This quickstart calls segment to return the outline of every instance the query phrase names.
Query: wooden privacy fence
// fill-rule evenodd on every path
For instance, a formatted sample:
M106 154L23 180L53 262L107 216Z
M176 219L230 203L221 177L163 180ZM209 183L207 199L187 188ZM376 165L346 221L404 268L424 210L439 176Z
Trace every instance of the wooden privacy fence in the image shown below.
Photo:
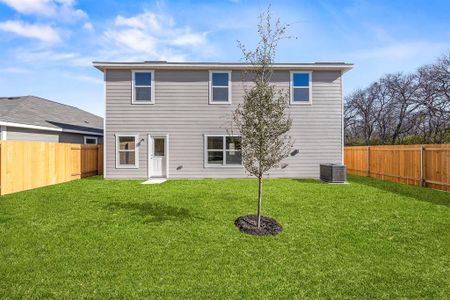
M44 186L60 183L93 175L102 174L103 170L103 149L102 145L86 145L59 143L16 141L0 141L0 195L12 193Z
M348 172L358 175L372 177L395 182L420 186L427 186L432 188L446 191L450 191L450 144L429 144L425 145L394 145L372 146L361 146L345 147L344 156Z

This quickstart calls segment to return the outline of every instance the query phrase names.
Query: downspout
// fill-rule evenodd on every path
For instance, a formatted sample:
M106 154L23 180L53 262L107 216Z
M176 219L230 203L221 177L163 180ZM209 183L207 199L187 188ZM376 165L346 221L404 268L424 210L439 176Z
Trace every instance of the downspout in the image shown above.
M107 105L106 100L107 102L107 98L106 91L107 93L106 82L106 75L107 69L105 68L103 73L104 77L104 109L103 128L103 174L103 178L107 177L106 171L107 167L106 161L107 149L107 140L106 121L106 116L107 112L106 111Z
M341 69L340 73L341 73L340 83L341 101L341 162L344 166L345 161L344 160L345 155L344 154L345 141L344 128L345 128L344 123L344 105L343 86L343 72Z

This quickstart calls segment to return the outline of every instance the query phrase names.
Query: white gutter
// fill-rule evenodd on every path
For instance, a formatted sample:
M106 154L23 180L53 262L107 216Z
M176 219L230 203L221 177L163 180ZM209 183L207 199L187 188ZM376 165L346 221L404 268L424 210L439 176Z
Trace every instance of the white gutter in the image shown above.
M0 126L5 126L23 128L39 130L51 131L58 132L79 133L80 134L89 134L93 135L102 136L102 134L97 132L88 131L76 130L57 128L49 127L33 125L19 123L9 122L0 121ZM3 133L3 128L2 130L2 135ZM5 129L5 133L6 135L6 131Z
M199 63L153 63L149 62L135 63L117 62L119 63L105 62L93 62L93 66L102 71L107 68L111 69L181 69L211 70L212 69L228 69L241 70L254 68L254 66L250 64L234 64L222 63L224 64L216 63L205 64ZM290 64L275 64L271 67L276 70L341 70L345 72L353 68L353 64L328 63L318 64L313 63L297 64Z

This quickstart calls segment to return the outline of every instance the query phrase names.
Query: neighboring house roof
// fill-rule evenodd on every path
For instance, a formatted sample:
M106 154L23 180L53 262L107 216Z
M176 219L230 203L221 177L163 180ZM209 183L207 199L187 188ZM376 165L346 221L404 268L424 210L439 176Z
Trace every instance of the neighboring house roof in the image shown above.
M99 135L103 135L103 118L72 106L63 104L35 96L22 96L20 97L0 97L0 125L45 130L70 132Z
M106 69L130 69L128 68L142 69L146 68L155 69L237 69L235 70L244 69L249 69L254 67L253 65L246 63L207 62L178 62L156 61L130 62L107 62L93 61L93 66L102 71ZM290 70L294 69L299 70L340 70L345 72L353 68L353 64L341 62L316 62L312 63L276 63L272 65L275 70Z

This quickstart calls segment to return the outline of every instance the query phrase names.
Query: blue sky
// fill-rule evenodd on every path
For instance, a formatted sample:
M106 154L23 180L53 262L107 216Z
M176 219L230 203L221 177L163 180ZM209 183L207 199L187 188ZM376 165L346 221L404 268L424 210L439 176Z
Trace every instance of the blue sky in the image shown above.
M0 96L35 95L70 104L103 116L103 91L102 74L91 66L93 60L150 60L195 61L239 61L242 55L236 46L236 40L240 40L250 47L255 44L257 37L255 33L258 14L267 7L270 1L147 1L97 0L93 1L59 0L0 0ZM434 62L435 58L450 50L450 1L306 1L272 1L272 12L284 22L291 24L290 34L299 38L281 42L277 58L278 62L342 61L355 63L355 68L344 76L345 95L359 87L363 87L387 72L412 71L422 64Z

